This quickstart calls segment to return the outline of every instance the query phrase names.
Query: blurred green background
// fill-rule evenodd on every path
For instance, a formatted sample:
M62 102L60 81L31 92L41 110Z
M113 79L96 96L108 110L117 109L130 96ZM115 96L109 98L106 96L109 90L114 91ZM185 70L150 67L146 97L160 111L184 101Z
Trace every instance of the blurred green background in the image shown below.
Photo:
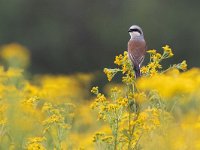
M200 1L194 0L190 1L186 0L177 1L171 0L166 1L162 0L128 0L124 1L120 0L102 0L100 1L88 0L5 0L0 0L0 45L12 42L17 42L24 45L30 49L32 53L32 59L31 72L38 73L63 73L86 72L100 70L106 67L112 67L114 56L126 50L129 37L127 30L132 24L136 24L142 27L149 49L156 49L161 50L162 45L169 44L174 51L175 56L167 63L177 63L186 58L189 67L200 66L199 55L200 57L200 40L199 36L200 30Z

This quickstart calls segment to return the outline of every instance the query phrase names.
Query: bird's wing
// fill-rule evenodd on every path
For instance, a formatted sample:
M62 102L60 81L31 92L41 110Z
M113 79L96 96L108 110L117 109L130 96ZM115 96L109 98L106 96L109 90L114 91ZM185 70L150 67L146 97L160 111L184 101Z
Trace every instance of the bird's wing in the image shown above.
M134 66L138 66L140 67L144 59L146 51L146 44L145 40L141 39L143 40L130 40L128 43L128 51L129 57L134 65Z

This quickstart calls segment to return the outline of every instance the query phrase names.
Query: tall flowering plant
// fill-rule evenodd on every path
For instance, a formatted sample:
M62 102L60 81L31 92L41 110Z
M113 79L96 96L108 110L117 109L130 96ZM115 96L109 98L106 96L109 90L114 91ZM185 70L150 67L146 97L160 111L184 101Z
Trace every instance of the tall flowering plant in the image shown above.
M131 61L129 60L127 50L123 53L116 57L114 62L118 67L113 69L105 68L104 71L109 81L113 79L117 73L121 73L122 79L123 88L116 87L112 87L110 96L106 96L99 91L98 87L93 87L91 91L96 97L90 107L98 112L98 119L108 123L112 133L100 132L96 133L93 140L96 144L97 149L132 149L136 150L141 149L140 142L144 134L148 134L154 131L155 129L160 127L163 115L166 115L164 107L160 100L160 97L154 93L150 92L144 92L137 88L137 82ZM150 62L145 66L141 67L141 72L143 77L148 77L164 73L169 70L174 68L184 70L186 70L187 66L186 62L184 60L182 63L171 66L167 69L163 70L160 63L165 59L172 57L173 55L171 48L167 45L163 47L163 53L161 54L154 50L150 50L146 52L150 54Z

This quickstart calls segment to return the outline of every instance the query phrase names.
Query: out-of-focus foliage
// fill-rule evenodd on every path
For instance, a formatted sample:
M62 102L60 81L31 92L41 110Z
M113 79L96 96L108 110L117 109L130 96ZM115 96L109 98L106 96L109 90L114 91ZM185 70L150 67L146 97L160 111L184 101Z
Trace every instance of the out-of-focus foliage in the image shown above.
M6 65L7 66L15 68L25 68L29 65L30 57L29 51L24 47L16 43L14 43L6 45L1 48L1 55L2 61L4 61Z
M84 99L88 96L89 85L93 78L93 74L85 74L81 73L69 76L63 75L38 75L32 78L32 80L27 80L25 70L30 60L29 51L23 46L14 43L2 46L0 53L2 62L6 68L1 65L0 74L0 127L0 149L26 149L30 150L45 149L66 149L72 146L74 143L68 141L79 133L79 127L83 133L81 125L85 124L74 118L81 118L81 113L77 113L82 109L77 109L74 104L79 104L84 103ZM69 133L72 129L74 123L74 134L69 136ZM83 118L87 117L85 113ZM90 112L87 113L89 117Z
M30 60L30 54L26 48L18 44L10 44L2 47L0 53L1 58L0 79L0 149L5 150L9 149L14 150L20 149L35 150L49 150L54 149L58 150L73 149L131 149L136 150L140 149L149 150L181 150L185 149L200 150L200 111L199 107L200 87L200 69L194 68L187 71L187 66L186 61L172 65L165 69L163 66L165 59L173 56L172 49L168 46L163 46L163 53L153 50L149 50L150 58L150 62L141 69L142 77L136 80L132 66L127 56L127 52L117 56L114 62L118 67L113 69L105 68L104 71L110 81L103 89L104 93L97 87L92 88L92 92L97 96L90 102L89 92L89 88L94 77L94 74L86 74L80 73L72 75L37 75L27 78L28 73L26 69ZM110 82L120 77L122 83ZM17 65L13 64L14 60L17 60ZM117 76L120 72L122 76ZM16 56L16 52L20 54ZM96 113L92 109L98 111Z
M144 31L145 38L149 49L163 45L167 43L174 46L176 58L168 61L172 64L184 57L188 62L188 66L200 66L199 55L200 57L200 43L199 39L200 27L200 10L199 8L200 2L197 0L190 1L186 0L177 1L169 0L168 1L154 0L149 1L143 0L131 0L127 1L117 0L97 1L83 0L85 1L71 0L64 1L60 0L55 1L43 0L0 0L0 44L16 41L25 44L33 52L33 62L31 66L31 70L39 72L67 73L82 71L99 70L106 66L112 62L110 58L114 57L116 53L120 53L122 50L126 50L129 37L127 30L133 24L137 24L141 26Z

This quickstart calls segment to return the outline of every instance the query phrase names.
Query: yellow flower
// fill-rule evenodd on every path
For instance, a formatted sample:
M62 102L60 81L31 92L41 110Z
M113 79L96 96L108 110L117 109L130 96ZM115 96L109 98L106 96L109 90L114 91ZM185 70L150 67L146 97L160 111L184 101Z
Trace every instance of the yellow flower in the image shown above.
M157 54L153 54L151 57L153 61L160 61L161 55L160 53L155 53Z
M128 99L126 98L121 97L117 99L117 101L119 105L125 107L123 106L127 106L128 102Z
M104 112L102 111L107 111L107 107L103 105L100 106L100 111L101 111Z
M148 67L144 66L140 69L140 70L142 74L144 74L148 73Z
M104 94L99 93L97 96L97 100L98 102L102 102L106 101L106 96L105 98Z
M160 69L162 69L162 65L158 64L160 63L155 63L155 68Z
M165 45L167 46L162 47L164 51L165 58L168 58L173 56L175 54L172 53L172 49L168 46L170 45Z
M38 97L34 96L35 97L31 97L27 99L26 99L22 102L23 104L29 107L33 107L38 100L39 100Z
M107 75L108 81L111 81L114 76L114 73L112 72L113 71L107 68L104 68L104 73Z
M137 122L133 120L131 120L130 123L131 126L134 126Z
M153 76L157 74L157 70L155 69L151 69L150 72L150 76Z
M44 146L42 144L36 143L32 143L27 145L27 150L46 150Z
M101 139L101 140L107 143L112 143L113 141L113 136L106 136Z
M169 45L166 45L162 47L164 51L168 52L171 51L171 47L170 49Z
M120 66L121 65L122 65L123 60L122 62L123 58L122 54L118 55L120 56L116 56L114 63Z
M187 70L187 64L185 60L183 61L182 61L180 65L180 69L184 71Z
M162 57L160 53L156 53L157 60L158 59L160 59Z
M155 62L151 62L146 66L149 68L156 68L156 66Z
M90 106L91 109L93 109L97 108L98 104L98 102L94 101L96 102L93 102Z
M99 114L98 112L98 120L104 120L105 122L106 118L104 114L100 112Z
M127 84L132 84L135 79L135 75L132 73L128 74L126 74L126 75L122 77L122 82L126 83Z
M145 121L148 117L149 116L148 113L144 112L142 112L139 114L138 121L144 122L142 121Z
M44 126L49 125L50 125L54 123L64 122L64 117L62 115L58 114L54 114L52 115L45 120L43 121L43 125L46 125Z
M31 137L33 138L28 138L27 147L26 145L27 150L45 150L47 149L43 146L42 142L46 140L46 138L44 137Z
M41 142L47 139L44 137L30 137L32 138L28 138L28 142L30 143L34 143Z
M98 87L93 87L91 90L92 93L97 95L99 92Z
M156 54L156 50L154 49L150 50L148 50L147 53L152 54Z
M128 70L127 66L125 65L123 65L122 68L122 72L123 74L127 72Z
M100 140L105 137L105 133L99 132L97 132L93 138L93 142L96 142Z
M199 89L200 82L198 74L200 73L200 71L197 69L193 69L186 72L180 73L174 70L168 71L167 74L158 74L154 76L153 77L153 73L151 78L140 78L142 79L138 80L137 87L141 90L148 90L152 91L155 90L163 97L169 99L173 97L174 96L176 96L184 94L191 94L195 92L195 91Z
M45 112L51 110L53 108L51 103L46 103L48 102L44 103L44 104L42 108L42 112Z
M1 103L0 108L0 126L3 125L5 125L7 123L7 119L5 115L6 114L7 106L8 105L2 105ZM1 134L0 133L0 135L1 135Z
M110 104L107 106L109 112L110 111L114 111L118 109L120 107L116 104Z
M113 88L111 88L111 92L116 93L120 93L122 91L120 90L116 87Z
M3 59L3 60L7 62L9 66L16 67L24 68L28 66L30 61L30 54L27 48L22 46L21 45L16 43L14 43L6 45L1 48L0 55Z
M123 62L127 62L128 58L128 53L129 52L125 51L124 52Z
M14 77L22 77L23 70L21 69L13 68L9 68L5 73L7 77L11 78Z

